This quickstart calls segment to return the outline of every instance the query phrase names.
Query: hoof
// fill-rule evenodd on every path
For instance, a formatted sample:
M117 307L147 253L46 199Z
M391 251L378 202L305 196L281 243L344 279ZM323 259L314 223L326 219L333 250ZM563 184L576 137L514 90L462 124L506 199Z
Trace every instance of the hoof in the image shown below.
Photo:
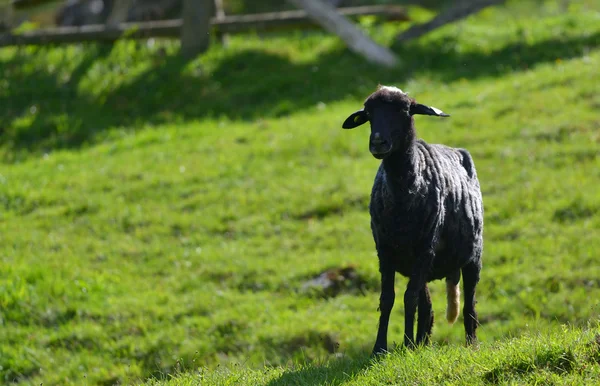
M473 338L475 339L467 339L466 343L466 347L476 350L478 350L480 346L478 341L477 338Z
M405 350L406 349L410 350L414 350L418 347L417 346L414 342L410 341L408 341L404 343Z
M387 348L385 347L374 347L374 348L371 354L371 358L378 358L388 354Z

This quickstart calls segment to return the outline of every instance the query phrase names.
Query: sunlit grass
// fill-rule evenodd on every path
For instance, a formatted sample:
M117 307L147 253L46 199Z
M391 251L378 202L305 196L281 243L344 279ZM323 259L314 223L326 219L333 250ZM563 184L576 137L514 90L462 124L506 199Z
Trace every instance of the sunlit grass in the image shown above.
M531 16L514 8L487 11L456 26L450 26L397 51L406 59L402 68L382 72L344 50L337 39L317 34L300 37L234 37L228 50L215 45L204 57L186 63L178 59L176 44L120 42L111 49L95 45L58 48L0 49L1 163L0 184L0 380L28 384L110 384L169 378L177 369L187 374L173 384L194 384L199 368L208 383L293 384L312 379L319 383L403 383L398 377L420 384L497 382L577 382L598 377L598 363L586 357L598 315L600 230L598 85L600 60L598 12L583 3L574 2L569 12L559 13L551 7ZM449 327L439 316L433 332L434 347L414 353L398 353L369 371L366 357L374 341L377 323L378 273L367 208L370 189L378 162L367 152L367 130L341 131L342 122L379 83L398 85L420 101L451 113L451 119L417 118L418 135L429 141L468 148L474 157L483 190L485 210L484 266L478 291L481 355L464 350L462 320ZM326 299L301 290L306 279L330 267L355 266L366 287ZM402 303L398 301L391 319L390 340L403 341ZM435 315L444 315L443 283L432 283ZM372 27L372 34L388 44L400 26ZM566 373L553 372L552 362L564 364L562 351L577 364ZM513 370L530 360L536 370L521 374ZM539 348L551 367L536 363ZM587 328L563 332L562 324ZM405 280L398 278L397 291L403 291ZM330 361L335 353L344 353L343 359ZM263 373L264 364L276 367Z

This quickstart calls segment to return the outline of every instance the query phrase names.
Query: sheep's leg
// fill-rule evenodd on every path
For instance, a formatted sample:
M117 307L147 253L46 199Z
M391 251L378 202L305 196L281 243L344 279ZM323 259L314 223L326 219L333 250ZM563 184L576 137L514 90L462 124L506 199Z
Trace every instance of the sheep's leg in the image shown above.
M408 287L404 295L405 317L405 324L404 343L405 347L410 348L414 348L414 319L416 311L419 298L419 294L420 290L418 289L417 285L411 285L413 282L412 278L409 282Z
M432 330L434 320L434 316L431 299L427 284L426 284L424 288L419 295L418 312L417 339L416 343L418 344L428 345Z
M381 292L379 308L380 310L380 315L379 324L376 341L371 355L376 355L381 354L387 351L387 334L390 315L394 304L395 298L394 282L395 280L395 269L391 266L380 264L381 280Z
M430 252L423 255L417 261L413 269L413 273L410 278L404 295L405 317L405 324L404 345L409 348L414 348L414 326L415 314L417 310L417 305L419 304L420 294L426 286L427 282L427 276L430 271L431 266L433 262L434 256L434 252ZM422 323L426 323L424 319Z
M479 281L481 268L479 264L472 262L462 268L463 281L464 301L465 303L463 309L464 324L466 336L466 341L467 345L473 344L477 342L476 333L476 329L478 324L477 315L475 308L475 292L476 286Z

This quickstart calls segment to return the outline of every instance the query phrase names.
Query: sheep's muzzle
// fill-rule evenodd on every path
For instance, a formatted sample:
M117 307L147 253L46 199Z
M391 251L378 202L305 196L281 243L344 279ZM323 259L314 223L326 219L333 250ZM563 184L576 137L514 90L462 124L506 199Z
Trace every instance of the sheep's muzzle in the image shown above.
M382 159L391 152L392 147L391 142L386 140L382 138L381 134L378 132L376 132L371 135L369 145L369 149L373 156L377 159Z

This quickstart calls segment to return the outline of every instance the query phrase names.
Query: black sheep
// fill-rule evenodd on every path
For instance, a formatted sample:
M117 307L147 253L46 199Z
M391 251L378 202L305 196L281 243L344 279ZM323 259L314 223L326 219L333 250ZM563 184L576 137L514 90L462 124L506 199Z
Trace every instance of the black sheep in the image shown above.
M434 318L427 282L445 278L447 291L447 320L453 324L458 317L460 301L459 281L462 270L464 298L463 316L467 345L476 342L477 315L475 309L475 289L480 277L483 242L483 207L481 191L473 160L467 150L428 143L416 138L413 115L418 114L445 117L449 116L438 109L420 104L398 88L381 86L365 100L364 108L350 115L343 124L343 128L351 129L370 121L371 128L369 148L374 157L382 160L375 178L370 201L371 228L377 251L381 276L380 316L378 332L372 354L387 352L387 334L389 319L395 298L394 281L396 271L409 279L404 295L405 325L404 345L414 348L413 331L415 314L418 310L416 344L428 344Z

